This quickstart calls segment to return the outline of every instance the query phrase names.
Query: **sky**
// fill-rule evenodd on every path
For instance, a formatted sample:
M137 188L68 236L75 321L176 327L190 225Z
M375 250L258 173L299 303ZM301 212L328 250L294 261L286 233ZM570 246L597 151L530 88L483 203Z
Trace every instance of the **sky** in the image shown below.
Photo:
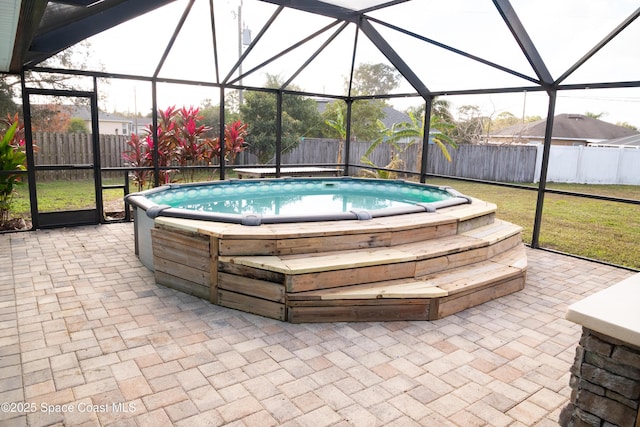
M276 6L255 0L215 0L219 76L216 78L208 0L197 0L159 74L163 77L214 82L227 76L238 59L238 13L242 15L241 25L250 30L255 44L250 51L244 46L243 72L250 70L297 41L333 23L331 19L286 9L275 17L272 27L259 38L262 27L276 12ZM375 18L533 77L534 73L491 1L451 0L440 2L412 1L369 14ZM512 0L511 3L554 78L559 77L638 7L636 0ZM148 76L153 74L187 2L179 0L174 3L91 38L90 42L95 51L94 66L113 72ZM383 35L430 90L437 91L531 85L528 81L465 58L375 23L374 28ZM637 81L640 59L636 43L640 38L640 22L634 22L563 83L591 83L607 81ZM640 127L640 89L592 89L580 91L560 91L555 113L603 113L603 119L612 123L625 122ZM356 36L354 26L349 24L292 82L305 91L338 95L343 93L345 76L350 72L353 43ZM454 110L463 105L478 105L486 116L509 112L518 116L547 116L548 98L544 92L519 93L478 96L448 96ZM288 78L334 33L337 25L242 80L244 85L260 86L266 79L266 72ZM151 107L150 85L144 82L113 81L105 89L109 95L104 109L148 113ZM159 105L198 105L208 98L218 103L219 91L211 88L159 85ZM389 63L361 32L358 37L357 63ZM391 102L400 110L421 104L421 98L406 98ZM415 92L404 78L396 93Z

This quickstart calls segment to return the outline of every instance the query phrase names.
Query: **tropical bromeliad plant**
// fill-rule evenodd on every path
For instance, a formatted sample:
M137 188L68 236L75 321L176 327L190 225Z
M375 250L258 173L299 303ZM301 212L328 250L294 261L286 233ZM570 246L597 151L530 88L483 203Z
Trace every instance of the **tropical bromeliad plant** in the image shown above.
M123 153L123 157L134 169L133 176L139 191L150 186L152 182L151 177L152 173L154 150L154 133L157 133L158 149L158 165L160 169L160 183L167 184L173 182L176 169L172 169L172 165L180 165L183 178L187 181L193 181L195 177L195 170L186 167L201 164L212 164L214 158L220 154L220 144L218 138L212 139L203 137L210 128L199 123L203 118L199 109L193 107L177 109L173 106L163 110L158 110L158 125L156 131L152 125L148 125L142 138L133 133L127 143L128 149ZM247 134L247 125L238 121L225 126L225 158L227 162L233 162L237 154L246 148L245 138Z
M14 146L14 141L19 124L16 119L1 138L0 143L0 169L2 172L0 175L0 225L4 225L8 221L14 194L15 186L21 183L21 174L9 173L13 171L25 170L26 156L25 152L18 147Z
M246 149L247 145L245 138L248 134L248 124L243 123L239 120L225 125L224 136L224 158L226 163L233 164L238 154ZM219 138L214 138L207 141L208 149L207 159L209 164L213 164L215 158L219 157L221 148Z
M144 168L152 167L152 155L146 138L141 138L135 134L131 134L130 138L126 143L129 149L121 154L123 158L131 167L136 168L132 172L133 180L137 184L138 192L146 188L151 174L150 170Z
M205 117L199 114L200 109L191 107L187 108L184 107L177 111L174 117L175 128L174 126L173 150L174 160L182 167L194 165L206 159L206 140L202 135L211 128L204 125L199 125L196 123ZM195 169L182 169L182 174L188 182L194 182L195 173Z

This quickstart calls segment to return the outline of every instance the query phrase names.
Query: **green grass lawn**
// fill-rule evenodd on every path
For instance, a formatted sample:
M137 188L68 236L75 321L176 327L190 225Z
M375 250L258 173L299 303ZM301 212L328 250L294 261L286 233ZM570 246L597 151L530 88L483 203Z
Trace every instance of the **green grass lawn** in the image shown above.
M640 205L635 205L547 193L545 197L539 244L544 247L633 268L640 269ZM534 191L453 180L434 178L426 182L435 185L449 185L462 193L497 205L497 217L519 225L523 227L523 241L531 243L536 205L537 192ZM556 190L602 195L621 198L640 200L640 186L618 185L591 185L550 183L547 187Z
M546 194L541 227L540 246L640 270L640 205L635 205L554 194ZM432 178L427 182L433 185L449 185L462 193L497 205L499 218L523 226L523 241L531 243L537 195L535 191L436 178ZM45 211L87 208L93 205L93 181L55 181L38 184L40 210ZM630 199L640 200L640 186L560 184L550 183L547 188ZM14 216L30 217L28 189L25 185L20 187L14 201ZM122 190L105 190L103 196L106 210L108 205L122 205ZM117 180L105 180L104 184L117 184ZM130 191L137 191L133 183Z

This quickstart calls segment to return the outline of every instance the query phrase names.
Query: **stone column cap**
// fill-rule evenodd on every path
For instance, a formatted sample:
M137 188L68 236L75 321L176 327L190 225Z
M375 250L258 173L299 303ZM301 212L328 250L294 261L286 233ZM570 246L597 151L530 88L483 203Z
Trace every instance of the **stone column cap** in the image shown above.
M566 315L566 319L590 329L636 346L640 347L640 272L618 283L600 291L569 306Z

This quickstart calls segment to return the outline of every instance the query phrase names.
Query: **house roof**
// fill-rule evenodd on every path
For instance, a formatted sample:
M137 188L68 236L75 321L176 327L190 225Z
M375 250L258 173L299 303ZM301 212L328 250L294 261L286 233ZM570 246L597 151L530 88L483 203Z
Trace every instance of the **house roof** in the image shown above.
M638 134L632 135L624 137L609 140L605 143L608 146L633 147L640 148L640 133Z
M613 124L583 115L579 114L562 114L554 116L552 137L559 139L602 140L608 140L626 137L639 134L639 132L629 128ZM547 119L543 119L538 121L516 125L493 132L492 136L514 136L536 138L544 138Z
M402 123L411 121L409 115L394 108L390 106L385 106L383 109L384 116L381 120L386 127L391 128L394 123ZM325 111L328 104L335 100L329 99L318 99L316 101L319 113L321 114Z
M79 118L86 121L90 121L91 119L90 109L87 106L80 105L76 106L68 106L70 115L75 118ZM109 121L118 122L132 122L132 118L122 116L122 115L110 113L99 111L98 116L99 120L105 122Z

